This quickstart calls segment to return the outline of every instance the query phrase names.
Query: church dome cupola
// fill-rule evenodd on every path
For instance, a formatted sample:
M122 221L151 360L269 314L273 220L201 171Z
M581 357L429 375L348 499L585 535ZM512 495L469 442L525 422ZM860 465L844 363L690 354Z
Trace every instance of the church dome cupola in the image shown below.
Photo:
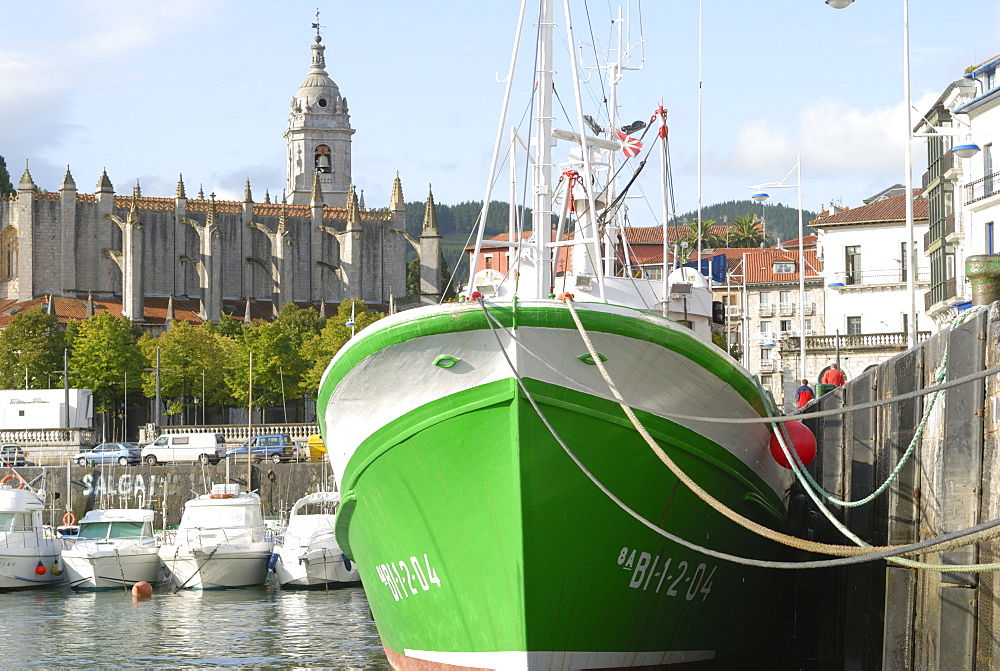
M322 37L317 33L312 49L312 59L310 71L298 89L295 102L304 110L308 109L315 112L333 112L343 105L342 98L338 87L329 76L325 69L325 47L322 43Z
M346 196L351 184L351 137L355 131L351 127L347 100L326 71L325 49L318 19L313 25L316 31L311 47L312 57L309 71L292 100L288 128L285 134L287 150L287 190L292 204L308 204L313 194L315 177L318 172L322 200L325 204L343 207L346 203Z

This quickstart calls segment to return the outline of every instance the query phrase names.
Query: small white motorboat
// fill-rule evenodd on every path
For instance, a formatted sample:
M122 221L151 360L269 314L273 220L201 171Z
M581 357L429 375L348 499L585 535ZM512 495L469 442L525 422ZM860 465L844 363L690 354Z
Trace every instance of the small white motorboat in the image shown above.
M65 579L60 560L60 552L64 546L63 541L43 524L44 488L36 490L30 486L20 474L13 471L0 479L0 590L34 588L61 582Z
M176 589L210 589L244 587L264 584L267 577L267 565L274 545L265 530L259 496L254 493L240 493L238 485L213 485L212 493L200 496L187 502L178 529L167 537L158 551L166 574L176 585Z
M317 492L303 497L293 505L282 544L276 546L273 564L279 584L284 588L307 588L360 582L357 565L344 555L335 539L334 522L341 495L336 492Z
M154 511L143 509L110 509L106 510L90 510L79 522L79 530L74 543L62 551L62 558L71 587L85 589L122 588L129 587L140 581L155 583L159 580L161 565L158 553L158 544L153 531Z

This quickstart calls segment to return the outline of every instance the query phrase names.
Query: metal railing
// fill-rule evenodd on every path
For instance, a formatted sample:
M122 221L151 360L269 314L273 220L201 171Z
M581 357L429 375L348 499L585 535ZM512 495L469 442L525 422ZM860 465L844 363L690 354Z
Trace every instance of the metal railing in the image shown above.
M996 172L973 181L965 186L966 192L965 204L967 205L990 197L997 193L996 187L1000 180L1000 172Z

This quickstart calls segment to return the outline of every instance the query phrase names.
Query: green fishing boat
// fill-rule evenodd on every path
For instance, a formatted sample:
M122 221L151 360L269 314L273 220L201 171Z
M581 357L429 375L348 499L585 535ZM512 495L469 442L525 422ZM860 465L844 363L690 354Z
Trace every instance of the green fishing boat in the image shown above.
M531 230L512 229L506 239L512 261L509 272L487 273L473 263L466 300L393 313L356 334L333 359L322 380L318 398L319 420L342 496L335 534L344 553L357 563L387 657L395 669L639 669L737 659L759 649L778 628L784 588L779 573L722 560L710 551L779 560L784 551L728 520L680 482L651 447L651 440L712 497L747 518L776 529L783 526L789 474L769 456L767 425L706 422L697 417L756 418L765 414L757 384L738 362L711 343L712 305L709 281L693 268L678 267L658 278L635 278L614 257L611 184L593 176L595 166L612 164L626 144L609 131L619 126L613 113L604 138L552 128L552 3L544 0L534 22L540 29L535 137L569 139L570 157L556 186L536 169ZM552 166L551 142L542 141L535 165ZM472 253L476 260L484 244L481 236Z

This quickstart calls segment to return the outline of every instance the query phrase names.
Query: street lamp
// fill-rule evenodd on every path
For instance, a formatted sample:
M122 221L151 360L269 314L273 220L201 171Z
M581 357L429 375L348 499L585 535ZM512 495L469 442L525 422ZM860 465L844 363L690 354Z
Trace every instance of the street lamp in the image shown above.
M757 190L752 197L756 202L762 203L769 198L769 194L765 192L763 188L796 188L798 198L798 234L799 238L798 263L799 287L798 291L799 299L799 342L800 348L798 380L804 379L806 375L805 305L805 286L804 282L805 274L804 239L802 202L801 183L801 158L802 154L798 154L795 166L785 176L782 180L750 187ZM785 183L794 170L796 174L796 184L790 184ZM838 0L827 0L830 2Z

